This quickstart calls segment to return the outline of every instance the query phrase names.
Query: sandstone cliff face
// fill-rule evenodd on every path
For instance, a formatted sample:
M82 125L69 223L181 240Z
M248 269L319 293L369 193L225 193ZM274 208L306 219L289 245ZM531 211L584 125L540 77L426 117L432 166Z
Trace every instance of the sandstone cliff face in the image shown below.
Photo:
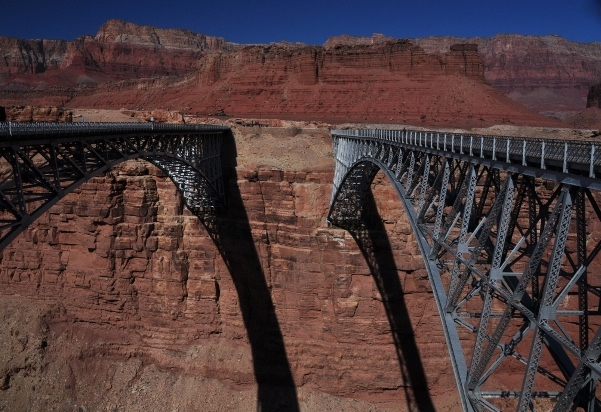
M0 106L0 121L32 122L72 122L73 116L71 111L56 107L43 107L21 106L13 106L5 108Z
M25 40L0 36L0 49L3 53L3 58L0 62L0 80L4 83L9 76L20 74L34 74L41 73L49 69L58 68L63 60L68 45L68 41L58 40Z
M0 102L5 105L63 105L72 107L174 109L190 114L206 115L215 113L337 121L345 120L473 127L502 123L511 123L552 126L553 122L510 102L484 83L485 80L515 100L541 111L560 113L583 104L585 83L601 72L601 57L593 45L578 45L558 39L500 36L490 39L437 39L393 40L379 34L365 39L342 36L328 40L323 47L283 44L267 46L237 46L220 39L181 30L165 30L113 20L103 25L95 37L84 36L71 42L57 42L51 54L44 49L44 42L3 39L9 57L0 70L0 80L3 84Z
M402 409L428 399L439 411L458 408L451 370L437 312L413 235L390 184L378 176L374 185L380 218L389 236L394 268L400 287L381 297L358 246L346 231L326 227L325 220L330 194L333 165L308 169L239 166L229 182L230 204L227 230L232 240L221 245L245 268L241 274L230 273L217 248L198 219L183 209L178 193L167 178L144 162L131 162L82 186L38 221L3 252L0 279L3 294L60 306L43 317L48 326L31 332L30 343L45 345L32 359L12 358L2 377L6 382L0 402L5 405L20 397L40 403L58 368L63 367L66 389L49 397L61 405L85 405L89 410L124 404L135 410L181 407L184 400L150 395L166 388L155 381L169 371L203 388L210 384L202 379L217 379L237 394L257 386L256 365L262 365L277 374L291 373L300 394L300 405L306 405L320 393L359 399L372 405L359 410ZM383 300L404 306L403 317L391 326ZM264 291L272 302L274 317L265 324L261 314ZM400 333L403 342L414 342L419 354L395 346L393 334ZM40 355L49 366L36 371L18 365L34 364ZM283 345L288 362L272 360L277 345ZM303 132L295 135L295 144L317 144ZM420 386L412 370L424 370L425 380ZM250 132L248 145L262 141ZM140 388L134 376L144 377L145 389ZM252 335L256 327L260 327L262 339ZM214 393L212 400L228 405ZM29 388L39 378L35 391Z
M587 108L594 107L596 107L601 108L601 84L598 84L590 87L587 97Z
M240 56L227 54L241 47L218 38L176 29L161 29L112 20L102 26L95 37L83 36L73 41L0 39L0 49L5 57L0 64L0 86L3 91L2 104L39 105L67 103L73 93L60 88L78 88L78 94L87 94L80 89L108 81L163 76L183 76L196 71L198 65L201 69L200 77L211 82L216 70L227 71L228 64L240 63L251 53L268 64L276 48L280 59L291 58L277 69L295 67L304 54L317 53L316 60L303 63L306 69L316 69L325 55L347 48L373 62L356 65L356 70L364 70L362 82L381 73L367 71L385 68L394 44L405 43L379 34L368 37L337 36L329 39L322 48L299 46L248 47ZM411 53L418 53L416 45L436 60L437 70L427 69L424 75L460 73L474 79L484 77L489 84L516 102L545 114L561 118L585 108L587 89L601 80L601 43L580 44L555 36L498 35L491 38L474 38L470 39L451 37L411 39ZM246 102L250 108L260 107L252 113L278 112L282 102L264 98L258 101ZM304 113L302 106L315 104L316 96L308 91L302 91L305 97L291 113ZM223 93L209 104L200 105L203 111L220 109L219 101L230 99ZM299 81L301 85L307 85L306 81L321 83L320 73L306 72ZM482 59L471 49L449 51L454 44L476 44ZM222 90L231 94L230 85L224 83ZM224 53L220 57L201 59L215 53ZM272 73L267 72L264 82L269 84ZM250 86L247 94L253 95L259 92ZM398 71L395 62L391 61L390 71ZM413 67L415 72L424 69L424 64ZM287 89L294 89L296 85L290 84ZM225 65L219 69L212 64ZM394 116L393 121L403 120ZM10 91L21 93L9 95Z
M228 53L210 54L199 60L196 78L151 80L108 83L97 88L75 93L68 104L73 107L135 108L140 107L160 107L200 115L223 113L229 115L337 122L352 121L394 123L408 123L431 126L452 126L477 127L503 123L534 124L551 126L559 123L513 103L483 82L483 63L473 46L461 45L443 54L430 54L406 41L384 41L373 45L335 45L326 48L311 46L282 44L266 46L250 46Z
M149 26L141 26L117 20L111 20L101 26L96 37L84 36L72 41L24 40L0 37L0 48L5 56L0 65L0 84L5 89L45 89L49 86L55 85L68 87L96 84L103 81L157 76L182 75L191 72L195 67L197 59L206 53L233 50L235 46L220 38L202 35L187 30L171 29L160 29Z
M486 80L495 88L517 102L537 111L562 118L571 113L582 110L586 107L586 98L589 87L601 80L601 43L595 42L587 44L572 42L557 36L544 36L498 35L491 38L462 38L450 37L415 39L410 40L430 52L447 50L450 45L457 43L472 43L477 44L484 61Z

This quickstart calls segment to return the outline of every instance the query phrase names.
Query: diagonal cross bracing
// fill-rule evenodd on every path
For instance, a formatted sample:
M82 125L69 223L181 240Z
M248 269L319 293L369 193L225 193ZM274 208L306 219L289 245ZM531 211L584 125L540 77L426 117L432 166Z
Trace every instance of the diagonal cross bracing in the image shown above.
M126 160L142 158L158 166L169 176L181 193L186 206L200 218L210 217L217 209L225 204L221 164L221 148L224 134L230 131L226 126L130 123L0 123L0 251L32 222L62 198L87 180Z
M328 219L332 224L349 229L360 226L364 201L378 170L386 174L396 189L414 230L429 276L445 334L461 400L465 410L563 410L580 407L590 411L600 409L595 392L601 372L600 356L601 337L601 281L597 275L601 270L601 192L601 160L597 143L486 136L406 130L333 130L336 167Z

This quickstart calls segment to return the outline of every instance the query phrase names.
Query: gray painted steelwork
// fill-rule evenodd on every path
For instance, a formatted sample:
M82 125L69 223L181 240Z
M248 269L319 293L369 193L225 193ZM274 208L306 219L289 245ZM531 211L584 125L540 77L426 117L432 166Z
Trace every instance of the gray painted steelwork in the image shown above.
M0 251L31 223L58 201L90 178L99 175L117 164L130 159L143 158L161 168L171 179L182 194L185 204L196 216L205 217L224 205L224 194L221 165L221 147L224 133L230 130L225 126L139 123L0 123Z
M407 130L333 130L336 167L328 221L351 231L362 224L364 204L375 176L379 170L386 174L396 189L412 225L426 266L441 319L460 396L464 410L566 410L581 406L588 411L600 410L595 393L601 370L601 280L589 267L598 269L601 246L601 179L601 160L597 144L589 142L500 137Z

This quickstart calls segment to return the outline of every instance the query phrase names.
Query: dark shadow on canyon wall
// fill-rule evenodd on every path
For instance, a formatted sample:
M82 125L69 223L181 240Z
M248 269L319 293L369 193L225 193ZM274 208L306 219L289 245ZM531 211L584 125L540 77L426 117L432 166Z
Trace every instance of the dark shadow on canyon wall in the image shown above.
M216 244L227 266L236 288L240 307L252 352L254 373L258 386L258 400L257 411L299 411L296 389L286 351L282 333L276 315L270 292L254 242L249 221L237 183L236 170L236 146L232 133L228 132L224 137L222 149L222 161L227 207L215 219L205 219L203 223Z
M398 273L390 242L383 223L377 209L373 194L370 189L366 197L362 219L354 228L349 231L354 238L363 254L378 288L387 315L395 345L401 373L405 384L405 392L408 410L431 411L435 410L429 392L425 373L416 342Z

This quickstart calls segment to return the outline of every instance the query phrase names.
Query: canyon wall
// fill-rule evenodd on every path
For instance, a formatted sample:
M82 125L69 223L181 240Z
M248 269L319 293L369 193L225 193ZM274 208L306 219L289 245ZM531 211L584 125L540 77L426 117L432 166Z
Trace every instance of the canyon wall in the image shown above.
M244 47L230 53L217 53L204 56L198 63L197 74L194 78L134 80L103 84L96 88L76 93L69 102L70 107L99 107L117 109L121 108L156 107L179 110L186 114L205 115L222 113L227 115L335 122L349 121L414 124L428 126L452 126L475 127L506 123L557 126L558 122L516 104L483 82L483 62L474 45L457 45L443 54L430 54L406 41L391 40L372 45L340 45L324 47L283 44Z
M238 166L228 171L228 207L217 247L199 220L184 209L176 187L157 169L141 161L131 161L85 184L45 214L3 251L0 269L2 313L8 326L2 333L11 352L0 375L1 406L19 404L40 409L51 404L63 407L78 405L90 410L119 406L134 410L183 408L202 411L203 404L215 409L248 410L257 397L270 406L268 393L275 391L280 402L298 402L302 410L344 409L349 410L397 410L419 406L455 411L459 404L440 321L416 243L391 185L380 175L374 185L380 239L390 239L379 246L393 257L388 269L397 278L397 287L380 294L357 244L348 232L326 226L325 217L330 196L333 160L321 154L331 149L328 130L267 129L241 128L237 132ZM280 152L280 157L264 156L277 164L259 166L251 150ZM277 388L291 378L297 394L283 398ZM181 389L182 397L157 395ZM27 317L17 319L14 308L22 308ZM209 396L193 403L194 391ZM290 144L294 155L283 155ZM390 305L401 310L387 314Z
M0 37L0 49L5 57L0 62L0 84L6 90L45 90L52 86L63 87L85 87L108 81L136 78L164 76L180 76L193 71L199 58L207 53L233 50L236 46L220 38L195 33L188 30L174 29L161 29L148 26L142 26L117 20L110 20L99 28L96 37L85 35L72 41L56 40L26 40L4 37Z
M396 40L379 34L369 38L342 36L329 39L322 47L286 43L252 46L235 45L224 40L183 30L155 28L112 20L101 27L96 37L84 36L70 42L0 38L0 48L7 57L0 65L0 104L128 109L176 109L190 115L225 114L337 121L353 119L359 121L474 127L506 123L552 126L560 124L535 113L541 112L560 119L585 107L587 89L601 80L601 48L598 43L578 44L553 36L544 37L501 35L488 39L436 38ZM524 110L522 104L535 110Z
M587 97L587 108L596 107L601 108L601 83L590 87Z
M0 106L0 121L33 122L72 122L73 118L72 112L63 108L57 107L44 107L22 106L11 106L6 108Z
M593 42L588 44L572 42L558 36L526 36L514 34L504 34L486 38L434 37L410 40L431 53L447 50L450 45L458 43L476 43L484 61L486 81L496 89L520 104L545 114L562 118L585 109L588 89L601 81L601 43Z

